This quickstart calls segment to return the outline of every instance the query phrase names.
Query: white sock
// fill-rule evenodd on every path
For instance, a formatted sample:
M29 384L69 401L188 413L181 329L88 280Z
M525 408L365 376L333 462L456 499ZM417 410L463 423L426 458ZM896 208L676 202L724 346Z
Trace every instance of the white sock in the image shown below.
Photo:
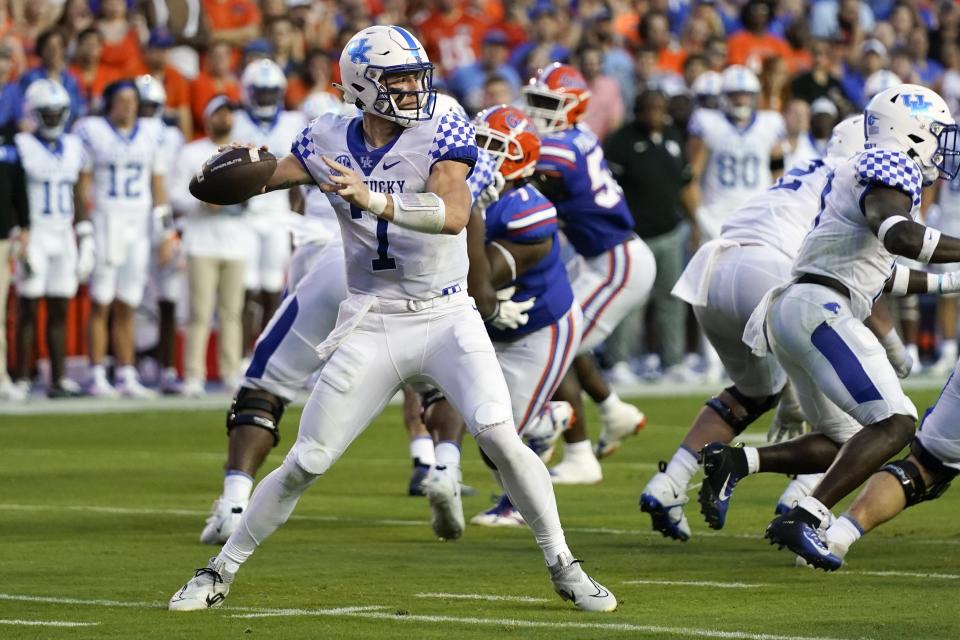
M435 455L435 450L433 440L431 436L420 436L416 437L410 441L410 456L416 463L428 466L434 466L437 462Z
M484 452L496 466L506 492L533 532L548 566L556 564L558 554L565 553L572 555L566 543L559 517L552 483L546 467L535 453L523 444L511 422L488 428L475 437Z
M957 361L958 351L958 344L956 339L944 339L941 346L941 358L951 363L955 363Z
M814 474L803 474L797 475L793 482L795 483L804 489L805 495L809 495L817 485L824 475L823 473L816 473Z
M231 470L226 472L224 479L224 485L223 496L228 502L235 503L248 503L253 487L254 480L251 476L241 471L235 470Z
M455 442L449 441L441 441L434 448L436 459L436 465L454 469L459 468L460 464L461 454L460 448Z
M756 447L745 447L743 449L746 458L749 474L753 474L759 472L759 455Z
M608 412L615 406L620 403L620 399L616 393L611 390L608 397L604 400L598 404L598 409L599 408L601 412Z
M907 344L906 347L907 352L909 353L914 363L919 363L919 357L918 346L915 344Z
M577 442L565 444L564 455L565 458L587 455L593 456L593 448L589 439Z
M300 497L319 476L308 473L288 457L281 466L268 475L258 484L242 517L238 527L225 544L217 558L225 562L225 569L230 573L235 573L263 541L285 522L293 511Z
M667 465L665 471L666 475L671 479L680 491L685 491L689 485L690 481L697 471L699 466L698 458L689 450L681 446L675 453Z
M831 511L817 499L809 495L803 498L799 501L797 506L801 508L820 519L821 526L827 525L833 518Z
M134 382L138 380L138 373L136 369L133 365L124 365L117 370L117 379L126 382Z
M105 365L101 364L92 365L91 372L93 379L99 381L106 381L107 377Z
M863 535L863 529L856 520L848 514L844 514L834 522L827 531L827 541L847 549Z

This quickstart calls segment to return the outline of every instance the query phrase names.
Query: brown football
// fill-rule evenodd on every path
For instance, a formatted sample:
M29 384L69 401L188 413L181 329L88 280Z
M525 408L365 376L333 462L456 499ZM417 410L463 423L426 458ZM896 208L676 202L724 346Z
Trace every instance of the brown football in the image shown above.
M211 157L191 180L189 187L190 193L198 199L211 204L222 205L229 205L241 203L258 194L275 171L277 160L271 153L258 149L238 148L232 147L224 150Z

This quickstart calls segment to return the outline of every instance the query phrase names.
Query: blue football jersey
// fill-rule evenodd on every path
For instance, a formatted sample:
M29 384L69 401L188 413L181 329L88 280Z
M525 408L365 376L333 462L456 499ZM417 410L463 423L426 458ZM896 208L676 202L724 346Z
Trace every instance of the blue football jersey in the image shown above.
M530 184L505 191L500 198L486 209L486 241L505 240L517 243L533 243L552 238L553 242L550 252L510 284L517 287L512 300L521 301L536 297L535 305L528 311L529 322L515 330L502 331L487 324L488 333L493 340L512 340L550 325L562 318L573 304L574 296L561 258L556 211L553 204Z
M633 235L634 222L620 187L609 170L599 140L587 129L575 127L543 138L537 171L552 176L559 176L566 191L565 197L556 197L554 202L564 233L577 253L587 258L595 257L626 241Z

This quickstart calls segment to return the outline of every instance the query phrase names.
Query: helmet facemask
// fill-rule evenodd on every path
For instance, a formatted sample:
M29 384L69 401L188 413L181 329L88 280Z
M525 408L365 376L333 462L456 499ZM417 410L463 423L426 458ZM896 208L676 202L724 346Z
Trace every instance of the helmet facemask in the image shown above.
M269 120L275 117L280 107L283 97L283 88L271 86L258 87L253 85L250 92L249 101L250 112L257 118L263 120Z
M435 107L436 92L433 88L432 81L434 66L429 62L384 67L369 65L365 71L365 78L373 83L377 90L377 95L371 107L373 113L406 127L432 119ZM412 90L394 89L387 86L388 77L413 75L417 89ZM400 106L410 101L407 96L414 96L414 104L404 107Z
M536 159L522 166L516 167L514 166L524 160L524 152L520 143L508 135L489 126L477 125L475 137L478 148L486 150L491 157L495 159L495 167L507 181L525 178L533 174L536 163ZM507 174L502 169L505 161L510 161L512 170Z
M142 100L140 103L139 112L139 117L148 118L162 119L163 113L164 105L160 103Z
M42 137L51 140L58 138L63 132L69 116L69 107L43 107L35 110L34 114L36 119L38 130Z
M737 91L723 94L721 101L724 111L732 118L738 122L745 122L750 119L756 108L757 95L753 93L745 91ZM735 104L734 99L740 96L749 96L749 104Z
M944 124L933 120L929 126L930 133L936 136L937 142L937 150L929 160L938 173L938 177L952 181L960 171L960 153L957 124Z
M540 134L548 134L569 129L568 114L579 102L579 98L575 95L561 94L535 86L525 86L522 91L524 103L524 110L535 123Z

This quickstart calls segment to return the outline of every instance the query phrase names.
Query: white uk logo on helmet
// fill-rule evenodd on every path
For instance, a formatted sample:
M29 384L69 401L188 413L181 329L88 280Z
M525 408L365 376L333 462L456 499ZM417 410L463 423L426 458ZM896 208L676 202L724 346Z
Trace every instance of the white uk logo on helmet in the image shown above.
M920 167L925 185L931 184L938 178L952 180L960 170L960 143L957 124L946 103L937 93L925 87L909 84L903 84L880 91L868 104L864 112L865 122L866 148L882 148L902 151L914 160Z
M344 48L340 60L341 84L336 86L343 91L345 103L356 105L362 111L390 120L406 128L433 118L436 96L432 81L434 66L428 59L425 50L418 40L402 27L381 25L366 29L354 35ZM407 84L400 86L388 86L391 79L407 79Z

